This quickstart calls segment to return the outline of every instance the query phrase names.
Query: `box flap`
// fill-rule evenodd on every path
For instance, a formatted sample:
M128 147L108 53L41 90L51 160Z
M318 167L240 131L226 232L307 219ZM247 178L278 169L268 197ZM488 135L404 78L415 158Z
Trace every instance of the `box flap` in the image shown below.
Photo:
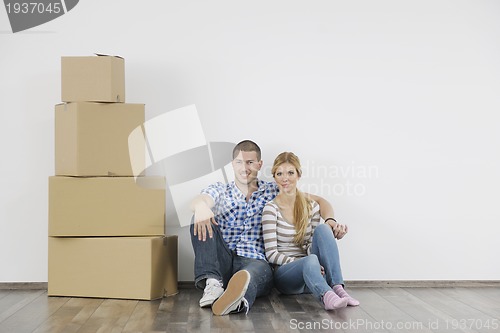
M111 55L99 53L93 53L97 56L105 56L114 57L122 59L124 59L123 57L116 55Z

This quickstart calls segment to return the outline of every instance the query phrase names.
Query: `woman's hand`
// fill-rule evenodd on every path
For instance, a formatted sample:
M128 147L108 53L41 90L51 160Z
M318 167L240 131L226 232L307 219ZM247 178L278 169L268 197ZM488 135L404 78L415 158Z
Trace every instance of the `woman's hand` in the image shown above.
M321 275L325 275L325 271L323 266L320 265L321 273Z

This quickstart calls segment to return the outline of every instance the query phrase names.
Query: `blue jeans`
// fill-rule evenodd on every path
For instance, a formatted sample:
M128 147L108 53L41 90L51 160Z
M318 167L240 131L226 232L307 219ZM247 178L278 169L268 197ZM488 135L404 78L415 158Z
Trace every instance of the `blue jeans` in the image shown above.
M193 222L190 229L191 231L191 240L195 255L195 263L194 267L195 279L195 286L199 289L204 289L207 277L222 280L224 288L225 288L233 274L240 270L248 270L251 278L245 296L250 308L257 297L269 294L273 286L273 274L272 269L267 261L239 256L233 251L229 249L224 240L219 226L212 225L213 233L213 238L207 237L206 241L201 241L193 234L194 228Z
M330 226L327 224L320 224L314 231L311 249L311 254L307 256L294 261L276 268L274 276L275 287L283 294L298 294L311 292L320 300L327 291L332 290L333 285L343 284L343 280L341 270L337 244ZM324 267L325 275L321 275L321 269L320 265Z

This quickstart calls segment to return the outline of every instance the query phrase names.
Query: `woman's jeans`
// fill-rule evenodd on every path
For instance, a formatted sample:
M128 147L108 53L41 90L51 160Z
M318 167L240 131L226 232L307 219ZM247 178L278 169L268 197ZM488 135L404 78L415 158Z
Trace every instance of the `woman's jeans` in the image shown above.
M213 278L217 280L222 280L224 289L233 274L240 270L246 270L250 273L251 279L244 297L248 302L250 308L257 297L269 294L273 286L273 276L272 269L267 261L239 256L233 251L230 250L224 240L221 232L218 226L212 225L213 233L213 238L208 238L204 241L200 241L197 236L194 236L194 224L192 223L190 228L192 245L195 255L195 264L194 268L196 288L203 290L204 289L207 278Z
M343 284L343 280L341 271L338 248L331 227L327 224L322 224L315 228L313 239L309 255L289 263L276 268L274 276L275 287L283 294L298 294L312 292L320 301L325 293L331 290L334 285ZM321 275L321 269L320 265L324 267L325 275Z

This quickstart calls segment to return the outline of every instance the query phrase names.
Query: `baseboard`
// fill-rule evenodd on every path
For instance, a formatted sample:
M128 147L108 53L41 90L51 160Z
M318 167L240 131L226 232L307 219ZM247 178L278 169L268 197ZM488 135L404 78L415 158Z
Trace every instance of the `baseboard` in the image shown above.
M352 281L347 280L345 283L346 287L352 288L361 287L386 288L395 287L403 288L418 287L424 288L455 287L500 287L500 280L350 280ZM194 288L194 281L179 281L178 284L179 289L187 289Z
M194 281L178 281L178 288L181 289L195 289Z
M469 288L474 287L500 287L500 280L357 280L349 281L349 280L345 282L346 287L352 288L361 287L384 288L398 287L401 288L436 288L465 287ZM2 282L0 285L0 290L47 290L47 282ZM195 288L194 281L178 281L178 289L190 289Z
M0 285L0 290L47 290L48 283L46 282L1 282Z
M500 287L500 280L372 280L374 281L366 280L356 280L352 281L345 281L346 287L375 287L379 288L384 287L415 288L419 287L424 288L436 288L466 287Z

